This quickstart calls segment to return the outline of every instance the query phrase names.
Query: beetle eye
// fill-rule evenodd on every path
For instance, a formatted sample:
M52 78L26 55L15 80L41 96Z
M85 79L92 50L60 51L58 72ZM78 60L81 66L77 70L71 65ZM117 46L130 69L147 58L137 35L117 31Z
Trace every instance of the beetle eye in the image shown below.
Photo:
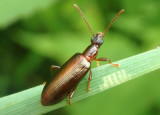
M103 44L103 40L101 39L97 42L101 45Z
M95 37L92 37L91 40L92 43L95 39Z

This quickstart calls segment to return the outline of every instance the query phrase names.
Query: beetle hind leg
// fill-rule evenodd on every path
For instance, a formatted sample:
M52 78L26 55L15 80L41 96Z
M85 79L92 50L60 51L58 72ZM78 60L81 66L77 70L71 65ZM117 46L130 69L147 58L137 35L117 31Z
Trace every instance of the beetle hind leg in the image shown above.
M76 88L74 88L72 92L69 94L68 99L68 104L71 105L71 99L73 96L75 92Z

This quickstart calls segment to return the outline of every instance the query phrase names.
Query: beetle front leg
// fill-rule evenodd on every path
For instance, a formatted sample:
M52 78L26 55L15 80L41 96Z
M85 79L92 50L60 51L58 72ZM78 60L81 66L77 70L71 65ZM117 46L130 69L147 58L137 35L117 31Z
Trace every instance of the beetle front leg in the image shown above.
M109 63L110 64L116 67L117 67L121 66L118 64L114 64L109 60L111 59L105 58L99 58L94 60L97 62L98 61L108 61ZM97 66L98 66L98 65L97 64Z
M71 105L71 99L73 96L75 92L76 88L74 88L74 90L69 94L68 99L68 104Z
M58 70L60 67L59 66L51 65L50 70L51 74L53 74L53 69Z
M87 92L89 92L90 88L90 81L92 78L92 72L90 67L89 72L88 83L87 88Z

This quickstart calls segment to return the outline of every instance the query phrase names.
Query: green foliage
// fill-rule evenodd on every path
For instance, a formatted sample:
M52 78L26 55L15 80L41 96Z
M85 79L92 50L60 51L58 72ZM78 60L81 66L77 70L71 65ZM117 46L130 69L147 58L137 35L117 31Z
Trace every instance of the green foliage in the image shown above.
M73 6L75 1L71 0L67 1L45 0L26 0L28 1L20 0L0 0L0 69L0 96L2 97L11 94L39 85L44 81L48 81L50 78L49 66L53 64L61 66L64 63L76 52L83 52L86 47L90 44L91 35L81 16ZM99 51L98 57L105 57L109 58L113 61L122 59L157 47L160 43L159 37L160 35L160 16L159 14L160 10L159 6L160 2L155 0L129 0L131 1L123 0L119 1L93 0L82 0L77 2L94 32L104 31L107 26L120 9L125 9L125 11L117 20L110 29L104 39L104 43ZM113 115L118 114L129 115L133 115L137 114L144 115L160 114L160 95L159 91L160 71L158 70L132 81L98 94L74 104L70 107L65 107L50 114L68 114L72 115L79 114L102 114ZM155 60L148 59L142 62L145 64L158 62ZM91 67L96 67L95 62L93 62ZM100 63L102 66L104 63Z
M48 5L52 3L56 0L37 0L39 1L35 0L26 0L28 1L20 0L1 0L0 3L0 28L3 28L8 26L18 20L24 17L26 17L32 14L38 10L40 10L45 9L43 8L50 6Z

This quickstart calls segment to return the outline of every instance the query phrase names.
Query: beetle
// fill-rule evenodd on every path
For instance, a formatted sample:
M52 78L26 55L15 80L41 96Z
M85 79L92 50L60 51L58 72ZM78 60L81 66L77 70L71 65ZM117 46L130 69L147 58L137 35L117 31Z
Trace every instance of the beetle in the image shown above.
M91 64L91 63L94 59L97 63L97 66L99 66L99 61L108 61L109 63L110 64L114 66L119 67L119 64L114 64L107 58L97 58L98 51L100 47L103 43L103 38L113 23L117 18L124 10L125 9L120 10L115 17L111 22L106 29L104 33L102 33L100 32L95 35L93 33L90 27L83 14L78 6L79 5L74 4L74 6L79 12L84 20L90 31L93 37L91 39L91 44L87 47L83 53L77 53L72 56L65 64L63 64L61 68L58 66L53 65L51 66L51 70L55 69L56 70L57 70L55 75L52 81L48 83L46 83L42 92L41 99L41 104L45 106L47 106L55 104L61 101L67 97L68 95L68 104L71 104L71 99L79 82L83 79L85 75L89 72L88 82L87 91L91 90L90 89L90 80L92 79Z

